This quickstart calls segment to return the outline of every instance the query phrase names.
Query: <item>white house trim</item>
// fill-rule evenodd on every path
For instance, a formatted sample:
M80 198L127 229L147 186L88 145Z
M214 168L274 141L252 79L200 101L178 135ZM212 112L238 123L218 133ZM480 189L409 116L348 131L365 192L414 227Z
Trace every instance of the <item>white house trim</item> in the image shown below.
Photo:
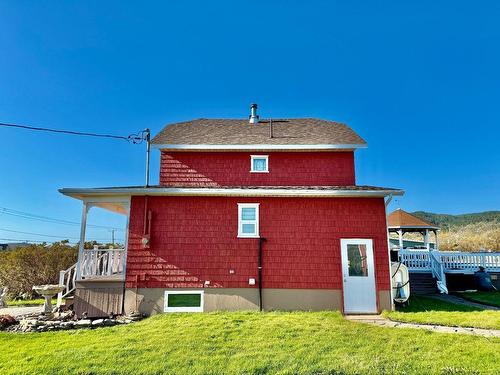
M234 145L222 144L151 144L152 148L157 149L195 150L337 150L335 149L344 150L367 148L367 144L287 144L281 145L259 144Z
M404 190L366 190L332 189L323 189L319 190L311 189L288 189L278 188L274 189L260 188L170 188L119 188L66 188L58 190L63 194L77 199L86 200L90 197L107 196L140 196L144 195L153 196L238 196L259 197L263 196L270 197L384 197L391 194L400 196L404 194Z

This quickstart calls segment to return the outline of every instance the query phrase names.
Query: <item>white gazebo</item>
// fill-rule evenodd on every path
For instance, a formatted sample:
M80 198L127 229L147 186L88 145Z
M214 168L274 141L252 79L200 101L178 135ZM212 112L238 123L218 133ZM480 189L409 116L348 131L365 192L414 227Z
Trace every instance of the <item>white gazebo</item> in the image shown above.
M388 216L387 221L389 234L394 233L398 233L399 242L399 246L398 250L402 250L406 248L431 250L430 233L432 232L435 238L435 242L433 250L438 250L438 235L439 227L431 223L417 217L400 209L397 209ZM404 246L404 235L407 233L418 233L422 235L423 241L423 246L415 245L417 246Z

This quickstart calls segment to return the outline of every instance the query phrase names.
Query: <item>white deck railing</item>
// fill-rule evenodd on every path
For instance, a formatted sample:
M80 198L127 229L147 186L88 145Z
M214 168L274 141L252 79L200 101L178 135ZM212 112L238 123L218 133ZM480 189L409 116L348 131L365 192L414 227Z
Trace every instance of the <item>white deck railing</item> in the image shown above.
M488 272L500 272L500 253L475 253L443 251L412 250L404 249L399 251L399 260L408 267L408 271L432 272L430 253L434 255L436 261L440 262L445 273L472 273L478 270L480 266L484 267ZM433 269L437 272L437 267L435 264Z
M429 254L430 266L433 277L436 278L437 286L440 292L448 294L448 291L446 283L446 277L444 268L439 255L436 251L430 251Z
M430 264L429 251L425 250L399 250L399 258L400 262L406 265L409 271L420 271L425 272L423 271L431 272Z
M66 270L60 271L59 280L59 285L64 286L64 290L59 293L57 297L57 307L61 306L63 299L71 294L75 291L78 272L78 266L80 270L80 280L86 279L87 280L95 278L114 278L123 279L125 275L125 249L93 249L89 250L84 250L82 258L76 263Z
M64 286L65 289L58 294L57 299L57 307L61 306L63 298L64 298L73 293L76 287L76 268L77 264L76 263L70 267L66 270L60 271L59 278L59 285Z
M500 272L500 253L473 253L451 252L439 252L442 264L447 272L456 272L465 271L468 273L472 273L478 270L480 266L484 267L489 272Z
M125 249L94 249L90 250L84 250L82 258L78 262L80 269L80 279L87 279L105 277L124 277L125 263Z

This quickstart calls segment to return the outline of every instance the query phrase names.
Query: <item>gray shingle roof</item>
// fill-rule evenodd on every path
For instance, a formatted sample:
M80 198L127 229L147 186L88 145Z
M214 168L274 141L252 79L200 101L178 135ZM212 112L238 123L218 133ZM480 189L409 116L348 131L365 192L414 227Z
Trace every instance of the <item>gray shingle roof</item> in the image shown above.
M167 125L153 138L152 143L156 145L190 145L346 145L363 146L367 143L347 125L331 121L309 118L296 118L294 119L285 119L273 120L273 138L270 137L270 125L269 120L262 120L255 124L251 124L245 119L199 119Z

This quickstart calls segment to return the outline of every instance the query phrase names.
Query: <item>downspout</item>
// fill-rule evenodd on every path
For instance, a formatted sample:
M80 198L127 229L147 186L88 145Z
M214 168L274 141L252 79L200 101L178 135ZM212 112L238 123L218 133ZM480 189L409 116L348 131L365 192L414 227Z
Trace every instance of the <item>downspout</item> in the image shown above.
M147 194L144 198L144 222L143 233L142 242L143 248L147 248L146 249L150 247L151 234L151 230L152 212L148 206L148 198Z
M261 237L259 240L258 261L258 278L259 298L259 311L263 310L262 289L262 245L266 240L267 239Z

